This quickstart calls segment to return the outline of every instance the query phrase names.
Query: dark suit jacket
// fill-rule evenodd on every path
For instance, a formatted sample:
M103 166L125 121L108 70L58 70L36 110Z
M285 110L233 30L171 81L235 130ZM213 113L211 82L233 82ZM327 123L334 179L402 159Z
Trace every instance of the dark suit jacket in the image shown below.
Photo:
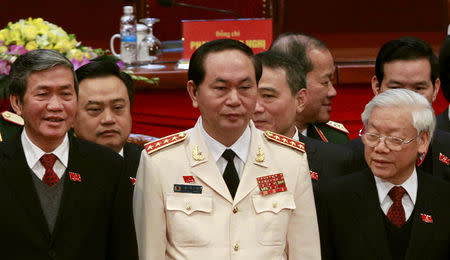
M445 180L450 181L450 165L448 165L442 160L441 155L442 155L450 159L450 133L448 133L438 129L436 129L430 146L426 155L423 161L418 168L424 171L433 175L444 179ZM353 150L352 169L353 172L368 168L367 164L364 157L364 145L360 137L345 144L348 148Z
M73 137L69 137L70 143L68 167L65 173L63 194L53 233L49 231L32 178L32 173L27 164L19 135L12 139L0 144L0 259L61 259L65 260L96 259L137 259L137 249L131 204L131 187L129 178L126 174L123 159L110 149ZM69 171L81 175L81 182L72 181L68 175Z
M441 114L436 117L437 123L436 128L446 132L450 132L450 127L449 114L449 108L447 107Z
M144 146L138 145L133 143L127 142L124 146L124 157L127 169L127 171L130 177L135 178L136 176L137 170L139 165L141 153L144 148Z
M339 178L321 187L319 197L318 218L321 235L322 253L322 259L380 259L387 260L391 259L390 252L385 232L383 214L381 210L374 178L370 170L367 170ZM450 199L450 184L423 172L418 169L418 192L414 211L411 217L414 222L412 227L408 250L406 252L406 259L422 259L445 260L450 259L450 210L448 206ZM427 223L421 219L421 213L431 215L433 223Z
M299 141L304 142L310 171L316 172L318 176L318 180L312 178L313 184L315 187L318 182L323 182L349 173L352 168L353 151L344 146L331 143L327 143L308 137L306 137L299 133Z

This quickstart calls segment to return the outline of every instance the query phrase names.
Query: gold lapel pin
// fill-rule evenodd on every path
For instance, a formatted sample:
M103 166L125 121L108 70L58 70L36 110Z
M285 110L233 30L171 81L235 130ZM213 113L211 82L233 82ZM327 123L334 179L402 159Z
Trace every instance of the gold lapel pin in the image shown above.
M264 152L263 152L261 147L259 145L258 148L258 152L257 152L255 160L258 162L264 162L265 158Z
M192 155L194 160L199 161L204 160L204 156L201 154L203 153L198 150L198 145L197 143L194 147L193 152L192 150Z

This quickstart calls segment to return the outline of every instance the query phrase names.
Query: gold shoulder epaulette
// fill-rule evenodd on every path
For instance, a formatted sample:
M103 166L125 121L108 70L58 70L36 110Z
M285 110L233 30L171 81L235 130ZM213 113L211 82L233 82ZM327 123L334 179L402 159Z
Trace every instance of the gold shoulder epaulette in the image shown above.
M299 141L297 141L279 134L272 132L267 130L267 131L264 132L265 137L270 140L293 148L302 152L305 152L305 144Z
M345 127L343 124L336 122L330 120L325 124L333 128L346 133L349 134L349 132Z
M146 150L148 154L158 151L164 148L184 140L187 138L187 134L183 132L184 133L178 133L165 137L162 138L152 142L147 143L144 145Z
M22 126L24 125L24 121L22 117L16 114L9 111L3 111L1 114L4 120L14 123L18 125Z

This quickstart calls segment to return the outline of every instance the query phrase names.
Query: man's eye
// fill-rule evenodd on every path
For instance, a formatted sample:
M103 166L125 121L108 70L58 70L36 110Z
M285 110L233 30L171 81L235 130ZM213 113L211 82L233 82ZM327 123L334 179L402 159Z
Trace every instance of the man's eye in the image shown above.
M125 107L121 106L115 106L114 109L117 110L121 110Z
M270 98L274 98L275 96L271 94L262 94L262 97L265 98L269 99Z
M86 110L93 112L97 112L101 110L98 108L89 108Z

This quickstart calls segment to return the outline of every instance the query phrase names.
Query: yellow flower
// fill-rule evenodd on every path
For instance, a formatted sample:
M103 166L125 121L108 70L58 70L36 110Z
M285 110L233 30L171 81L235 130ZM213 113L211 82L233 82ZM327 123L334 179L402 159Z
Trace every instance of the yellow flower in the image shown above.
M9 39L9 30L5 28L5 29L0 30L0 40L1 40L5 41L8 37Z
M35 40L38 32L37 33L36 27L32 26L25 26L23 27L22 28L22 34L24 38L25 39L30 41Z
M8 51L8 48L5 46L0 46L0 53L3 53Z
M81 62L83 59L84 53L78 49L72 49L70 50L69 51L67 55L66 55L69 60L73 60L71 59L74 58L79 61Z
M54 49L59 51L61 53L65 53L71 49L73 48L73 47L70 42L66 39L64 39L59 41L55 44Z
M10 30L8 39L5 40L6 45L13 43L11 42L16 42L17 45L20 45L21 42L23 45L23 39L22 41L20 31L16 30Z
M27 43L25 47L25 49L27 49L29 51L37 49L37 47L38 47L36 42L35 41L31 41Z

